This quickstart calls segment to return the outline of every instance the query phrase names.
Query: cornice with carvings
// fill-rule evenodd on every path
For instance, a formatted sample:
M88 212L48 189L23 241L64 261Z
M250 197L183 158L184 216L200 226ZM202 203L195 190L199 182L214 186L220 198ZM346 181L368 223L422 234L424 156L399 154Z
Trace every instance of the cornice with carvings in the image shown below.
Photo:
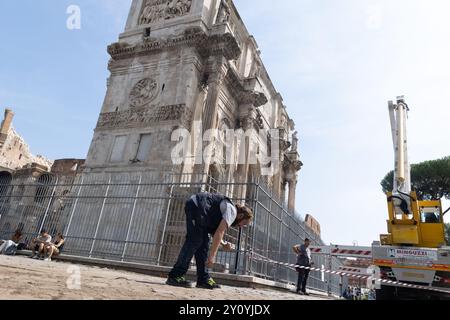
M189 28L182 35L173 37L166 39L143 38L142 42L133 46L124 42L119 42L109 45L107 50L113 60L123 59L155 51L181 46L194 46L203 57L206 57L214 55L222 55L228 60L233 60L238 58L241 53L241 49L235 37L231 33L217 34L209 36L200 28Z

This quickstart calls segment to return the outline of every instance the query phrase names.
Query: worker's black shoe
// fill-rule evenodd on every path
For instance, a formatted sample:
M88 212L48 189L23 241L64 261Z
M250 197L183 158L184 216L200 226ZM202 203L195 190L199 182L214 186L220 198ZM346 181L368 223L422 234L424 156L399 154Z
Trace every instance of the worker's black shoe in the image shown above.
M204 282L197 282L197 288L207 289L211 290L218 289L222 288L211 278Z
M182 277L169 277L166 282L166 284L171 286L188 288L192 288L192 283L186 280L185 277L181 276Z

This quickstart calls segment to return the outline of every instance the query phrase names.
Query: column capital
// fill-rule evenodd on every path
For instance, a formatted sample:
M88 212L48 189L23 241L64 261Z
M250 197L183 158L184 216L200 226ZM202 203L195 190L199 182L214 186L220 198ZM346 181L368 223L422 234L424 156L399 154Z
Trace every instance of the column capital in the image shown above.
M240 117L239 119L240 123L240 127L245 131L255 128L254 129L262 128L263 126L261 116L258 110L253 106L249 106L247 110L247 113Z
M207 81L208 85L214 84L218 86L219 85L224 81L229 69L228 63L224 58L219 56L220 57L216 57L211 62L209 67L206 73L207 73Z
M286 176L284 180L283 179L283 184L286 185L291 185L295 184L295 186L298 182L298 178L297 175L292 175L294 176Z
M283 162L283 169L286 173L287 174L291 174L289 175L295 174L300 171L303 165L303 163L298 159L291 160L287 157L285 157L285 159Z
M255 91L253 90L244 90L246 91L242 91L239 95L239 100L240 104L247 105L245 104L251 105L257 108L262 106L266 104L268 101L268 99L264 93Z
M300 156L297 149L293 149L298 147L298 140L296 141L295 142L296 134L293 135L293 140L292 147L290 151L285 152L284 162L284 166L286 170L292 170L296 172L300 171L301 167L302 168L303 164L300 160Z

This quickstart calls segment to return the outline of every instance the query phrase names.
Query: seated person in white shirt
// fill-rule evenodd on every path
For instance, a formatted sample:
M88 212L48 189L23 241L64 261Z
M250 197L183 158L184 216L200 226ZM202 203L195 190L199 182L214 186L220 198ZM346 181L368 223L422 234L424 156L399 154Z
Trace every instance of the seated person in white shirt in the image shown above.
M45 229L41 230L40 236L32 240L31 245L32 254L31 258L36 259L40 259L40 258L44 259L44 250L47 245L51 244L52 238L47 232Z

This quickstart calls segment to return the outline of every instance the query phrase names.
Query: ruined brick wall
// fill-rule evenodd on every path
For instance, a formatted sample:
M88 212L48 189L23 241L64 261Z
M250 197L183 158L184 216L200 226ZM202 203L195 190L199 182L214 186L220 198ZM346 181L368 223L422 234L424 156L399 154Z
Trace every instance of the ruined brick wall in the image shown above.
M307 226L313 230L313 232L320 236L321 236L321 230L320 223L312 216L308 214L307 214L305 218L305 223Z
M13 114L11 110L7 109L5 112L5 117L0 128L1 135L0 144L0 166L12 170L17 170L27 165L34 163L44 166L49 170L52 166L53 162L40 155L35 156L31 153L28 145L12 126L12 122Z

